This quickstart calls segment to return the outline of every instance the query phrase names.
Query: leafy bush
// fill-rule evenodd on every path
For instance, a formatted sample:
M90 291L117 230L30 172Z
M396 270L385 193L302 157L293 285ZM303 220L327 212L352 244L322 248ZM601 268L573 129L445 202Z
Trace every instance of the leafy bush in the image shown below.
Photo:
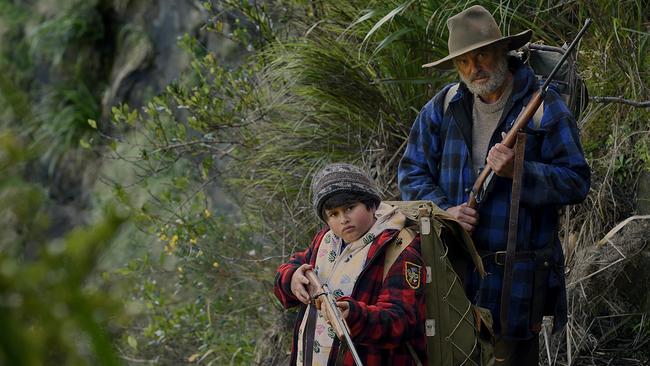
M0 13L0 23L6 27L0 35L0 64L13 72L5 74L0 82L0 105L12 111L12 115L5 115L2 121L4 125L18 126L37 143L47 147L40 154L39 159L47 165L51 176L64 158L82 160L87 153L79 147L90 148L89 144L95 132L88 120L98 120L101 113L99 99L107 80L107 60L102 54L112 47L105 39L104 25L97 1L84 1L71 0L60 2L56 11L52 11L49 4L15 4L3 2Z
M96 269L97 261L127 217L121 210L111 209L96 224L70 232L62 239L50 240L46 236L48 218L43 206L44 192L38 187L21 180L29 152L18 137L4 132L0 136L0 169L3 173L0 179L0 282L0 321L3 328L0 334L0 364L23 365L65 364L74 365L115 365L119 363L113 348L111 333L117 330L116 326L126 321L119 297L119 291L98 280Z
M132 300L143 305L141 315L123 335L123 355L133 354L159 364L178 364L186 362L202 362L215 365L228 364L251 364L254 357L255 343L260 330L269 324L269 298L263 295L267 271L261 268L264 261L257 258L254 247L251 228L238 225L227 219L210 217L201 219L210 227L205 234L196 239L182 240L175 233L170 237L165 234L159 234L159 241L153 244L163 248L158 256L145 256L133 261L128 269L121 271L122 276L133 277L134 288Z

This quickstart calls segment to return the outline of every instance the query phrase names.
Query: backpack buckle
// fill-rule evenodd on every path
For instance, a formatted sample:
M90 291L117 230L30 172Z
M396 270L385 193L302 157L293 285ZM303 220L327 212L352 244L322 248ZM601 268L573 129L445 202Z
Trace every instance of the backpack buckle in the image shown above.
M505 251L498 251L494 253L494 262L496 265L503 266L505 265L505 261L507 252Z

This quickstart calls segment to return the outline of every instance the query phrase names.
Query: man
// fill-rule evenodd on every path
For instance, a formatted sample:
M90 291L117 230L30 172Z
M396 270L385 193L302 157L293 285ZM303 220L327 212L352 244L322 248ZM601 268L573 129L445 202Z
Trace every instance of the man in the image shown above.
M480 6L472 6L449 19L449 56L422 66L443 69L455 67L461 79L459 85L448 85L423 107L413 125L406 150L398 168L398 180L403 200L430 200L454 216L473 237L489 275L482 280L475 271L467 270L465 286L469 298L478 305L491 310L497 336L495 354L498 365L538 365L538 337L542 315L554 315L554 331L560 330L566 323L566 297L563 266L564 259L558 236L558 211L561 206L581 202L587 195L590 184L590 171L584 157L573 117L557 93L550 89L545 99L541 124L536 127L532 120L528 122L517 235L517 256L513 268L510 301L506 304L507 314L506 327L501 330L500 307L508 229L509 208L514 167L514 151L499 142L539 86L532 70L507 52L525 45L531 38L531 30L504 38L490 13ZM477 210L467 205L472 185L486 164L496 173L491 190Z

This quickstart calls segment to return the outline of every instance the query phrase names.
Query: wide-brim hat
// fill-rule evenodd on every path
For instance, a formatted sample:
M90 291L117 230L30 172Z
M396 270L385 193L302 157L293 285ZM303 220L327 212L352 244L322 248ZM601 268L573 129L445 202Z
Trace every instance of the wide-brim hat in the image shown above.
M475 5L449 18L447 24L449 31L448 45L449 55L439 60L422 65L423 68L433 67L441 69L449 69L453 67L452 60L456 57L482 47L502 42L507 45L509 51L520 48L530 41L533 32L530 29L514 35L504 37L492 15L482 6Z

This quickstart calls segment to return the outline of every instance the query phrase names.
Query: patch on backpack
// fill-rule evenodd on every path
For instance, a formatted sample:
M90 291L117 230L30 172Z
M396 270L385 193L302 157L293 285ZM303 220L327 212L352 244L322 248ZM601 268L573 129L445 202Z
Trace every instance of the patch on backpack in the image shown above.
M413 289L418 289L420 286L420 281L421 277L420 272L421 266L407 261L405 262L404 271L405 279L409 286Z

